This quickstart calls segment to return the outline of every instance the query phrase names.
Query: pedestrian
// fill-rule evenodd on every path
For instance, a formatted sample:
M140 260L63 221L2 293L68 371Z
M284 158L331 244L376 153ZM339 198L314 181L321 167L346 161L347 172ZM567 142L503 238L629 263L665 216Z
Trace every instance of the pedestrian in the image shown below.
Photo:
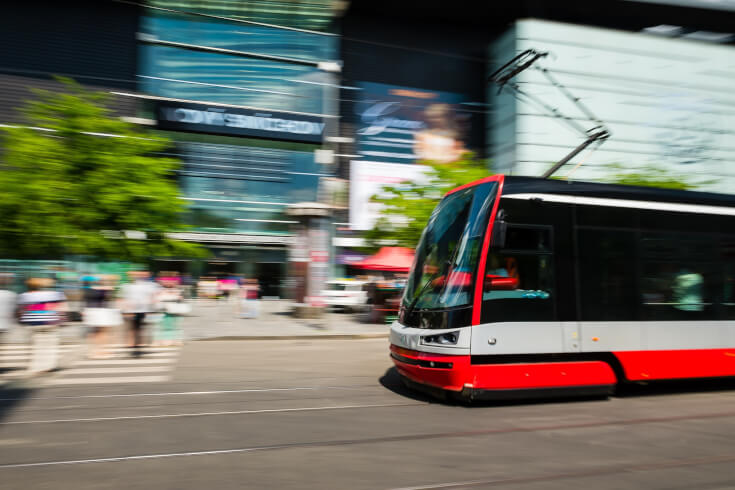
M198 296L202 298L215 299L217 298L217 284L216 280L210 277L201 277L198 283Z
M14 321L17 305L17 294L11 290L13 279L12 274L2 273L0 276L0 344L4 340L4 336L10 329Z
M132 271L127 274L132 281L123 285L121 289L121 310L128 320L130 325L130 339L129 346L133 351L133 355L137 356L140 355L140 349L143 345L143 326L147 314L155 311L154 306L157 293L159 288L155 283L149 280L149 275L147 271Z
M259 285L257 279L245 279L243 285L240 289L241 305L241 309L240 318L257 318L259 311Z
M119 310L113 307L114 285L116 281L116 276L103 276L99 278L90 278L85 286L84 293L85 307L83 311L83 320L89 331L90 348L89 357L93 359L102 359L110 357L109 353L105 351L105 347L109 342L110 338L109 331L112 327L116 327L122 323L122 317Z
M178 318L181 314L185 314L188 310L189 305L183 302L183 296L176 280L165 279L160 282L162 287L157 296L157 303L164 315L162 321L158 323L154 339L154 345L181 345L181 336L178 324Z
M32 351L29 372L36 374L58 370L59 353L59 341L58 326L63 322L66 309L66 298L63 293L52 290L53 280L48 278L32 278L27 281L28 291L18 296L20 323L30 328L32 333Z
M237 289L237 281L235 278L227 277L222 277L217 280L218 297L226 302L228 302L236 296L232 293Z

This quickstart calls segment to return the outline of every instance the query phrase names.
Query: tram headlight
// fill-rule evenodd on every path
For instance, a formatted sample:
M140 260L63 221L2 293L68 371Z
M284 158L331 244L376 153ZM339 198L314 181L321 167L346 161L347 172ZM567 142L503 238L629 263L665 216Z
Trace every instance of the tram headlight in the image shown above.
M444 345L448 346L457 344L459 337L459 331L450 332L422 337L422 344L429 345Z

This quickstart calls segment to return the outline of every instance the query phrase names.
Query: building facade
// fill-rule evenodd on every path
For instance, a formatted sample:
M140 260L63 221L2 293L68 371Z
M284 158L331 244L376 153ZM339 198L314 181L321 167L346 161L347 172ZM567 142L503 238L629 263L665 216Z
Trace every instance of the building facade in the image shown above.
M735 161L735 99L730 84L735 77L735 46L727 44L728 34L676 34L683 31L683 27L659 26L636 32L531 19L519 20L490 46L491 72L518 54L531 51L543 55L517 74L501 88L497 84L489 86L489 97L494 109L489 118L488 137L492 151L492 169L499 173L539 176L602 127L610 134L606 139L592 144L558 171L558 176L577 180L604 181L625 173L663 174L704 190L727 193L735 189L735 174L729 163Z
M237 274L260 278L266 295L282 295L290 246L300 235L290 205L313 201L338 205L327 228L332 276L360 256L361 232L371 227L378 211L368 201L383 185L421 178L421 159L450 160L459 148L487 159L489 172L539 176L584 141L584 132L603 125L610 137L573 158L556 174L580 180L606 180L616 173L656 168L709 190L731 192L735 103L729 86L735 72L735 8L731 2L606 0L594 3L525 1L481 4L469 0L416 2L303 0L275 2L264 0L151 0L138 3L75 1L12 6L0 20L4 50L0 55L0 125L23 124L17 110L32 88L54 88L53 75L70 76L86 86L108 92L117 115L148 126L173 141L167 153L183 162L177 177L191 230L178 238L204 244L212 253L210 259L154 258L155 270L174 270L195 276ZM488 83L489 74L528 48L547 54L510 79L530 98Z
M141 117L174 142L169 154L183 162L178 177L182 196L188 203L187 221L194 229L176 237L204 244L213 255L204 261L184 258L161 260L157 267L203 276L235 274L259 278L264 295L282 296L289 248L297 222L285 212L293 203L317 201L320 182L333 176L333 166L319 155L338 117L333 102L334 70L338 69L338 37L332 32L335 13L330 2L209 2L156 0L148 3L141 16L138 38L138 92L130 95L141 103Z

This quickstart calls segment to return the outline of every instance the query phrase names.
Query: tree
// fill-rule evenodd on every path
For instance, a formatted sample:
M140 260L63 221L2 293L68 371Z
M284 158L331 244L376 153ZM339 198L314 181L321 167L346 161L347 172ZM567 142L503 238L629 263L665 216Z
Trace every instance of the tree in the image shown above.
M200 254L201 247L168 239L164 232L182 230L181 216L184 209L174 177L179 161L155 155L170 146L170 141L113 117L105 106L106 94L87 90L72 80L59 78L63 92L36 91L37 99L28 103L23 111L29 126L5 128L0 176L0 187L3 193L0 203L0 254L13 257L59 257L65 254L81 254L130 260L138 260L153 256Z
M373 250L382 245L389 244L413 248L416 246L434 208L446 192L456 187L488 176L487 163L474 157L470 152L454 163L438 163L426 161L420 163L427 166L426 179L421 181L408 182L400 185L383 187L382 192L372 197L372 201L383 205L379 216L372 229L364 234L368 250Z

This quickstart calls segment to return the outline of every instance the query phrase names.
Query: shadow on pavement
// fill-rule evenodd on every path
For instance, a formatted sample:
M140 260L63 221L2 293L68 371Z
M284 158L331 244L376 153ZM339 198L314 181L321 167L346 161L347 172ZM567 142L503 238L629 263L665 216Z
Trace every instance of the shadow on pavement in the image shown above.
M34 390L17 386L2 386L0 389L0 421L2 421L11 414L14 409L30 396L30 395Z
M555 403L566 403L600 401L606 401L608 397L604 396L581 396L573 397L569 396L561 397L555 397L551 396L543 397L494 400L467 400L453 396L441 390L423 387L406 382L400 375L395 367L391 367L380 379L381 385L399 395L414 400L451 406L460 406L470 408L512 406L533 405Z
M455 404L452 400L445 398L443 400L438 392L435 397L430 394L415 390L407 386L395 367L390 367L379 380L380 384L387 389L401 396L414 400L433 403Z
M620 398L631 397L657 396L664 395L729 391L735 391L735 378L712 378L706 379L666 380L645 383L632 383L620 385L616 391L615 396Z

